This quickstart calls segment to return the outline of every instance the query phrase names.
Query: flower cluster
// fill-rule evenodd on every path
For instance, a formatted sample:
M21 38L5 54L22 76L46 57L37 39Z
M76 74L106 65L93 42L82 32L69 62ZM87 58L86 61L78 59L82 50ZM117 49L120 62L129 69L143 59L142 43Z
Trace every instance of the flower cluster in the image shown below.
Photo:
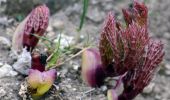
M19 53L24 49L22 48L26 48L29 53L31 53L31 69L29 69L28 77L27 81L28 85L28 92L29 90L31 94L33 98L34 99L38 98L40 97L50 89L53 84L55 80L56 74L56 70L53 69L49 70L45 70L47 55L36 53L33 52L33 50L37 44L39 40L38 36L39 37L43 36L47 27L48 27L49 17L49 10L47 6L45 5L40 5L31 11L31 13L20 23L15 32L13 38L13 47L12 47L14 52Z
M82 71L86 70L88 75L86 75L87 79L91 80L93 80L89 78L91 77L95 78L97 74L98 73L102 74L101 72L103 72L104 77L108 77L123 76L122 81L124 85L124 89L122 93L118 96L118 100L129 100L133 99L137 95L142 92L143 89L148 85L152 78L155 72L163 58L164 54L163 48L163 44L159 41L154 39L149 36L147 26L148 10L146 6L144 4L134 1L133 6L127 9L122 10L126 24L126 27L122 27L120 23L115 19L114 15L110 12L107 17L104 24L103 31L102 29L99 45L99 53L96 49L96 52L98 52L100 56L96 56L93 52L88 53L87 54L82 56L89 60L89 62L84 62L83 60L83 65L82 67L86 66L91 71L87 71L87 69L82 69ZM102 85L100 81L99 80L95 80L96 86L98 86ZM101 67L99 72L97 72L99 68L98 64ZM93 57L89 56L93 54ZM89 84L92 81L88 81ZM113 94L114 96L115 98L115 94ZM94 63L92 64L89 63ZM84 74L83 77L85 76Z

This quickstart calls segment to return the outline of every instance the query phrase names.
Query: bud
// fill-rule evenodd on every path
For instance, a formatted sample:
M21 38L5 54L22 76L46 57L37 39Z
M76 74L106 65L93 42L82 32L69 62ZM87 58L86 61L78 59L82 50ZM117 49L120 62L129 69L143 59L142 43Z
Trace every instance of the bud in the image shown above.
M82 55L82 77L83 79L89 86L94 87L101 87L99 86L103 85L103 81L105 77L104 70L103 72L101 61L100 55L98 50L94 49L88 49L84 51Z
M49 10L47 6L46 5L43 5L39 6L32 10L32 12L20 23L15 32L13 38L13 48L15 52L19 52L21 51L23 47L27 47L28 52L29 51L32 51L37 44L39 39L35 36L33 34L40 36L42 36L44 33L48 25L49 19Z
M125 21L128 27L130 24L132 24L133 21L137 23L138 25L143 26L147 26L148 11L147 7L142 3L137 3L139 2L134 1L133 5L130 9L130 7L127 9L122 9L122 10L124 17Z
M112 13L111 12L107 15L109 16L107 17L104 25L105 25L102 32L101 33L99 44L99 49L100 53L103 66L104 68L105 66L105 70L107 65L108 67L110 63L111 64L113 61L113 53L111 45L108 40L106 36L107 33L105 32L109 32L108 31L107 27L108 28L114 28L114 23L113 25L114 21L114 17ZM113 30L109 30L110 31L115 31Z
M45 71L45 67L46 63L47 55L45 54L33 53L32 56L31 67L32 65L31 69L36 69L42 72Z
M131 24L125 29L122 28L120 24L121 23L116 22L112 13L109 13L107 18L105 24L104 28L101 34L101 37L99 47L100 50L103 67L106 69L111 66L108 65L114 65L113 68L111 68L115 76L124 74L127 71L134 68L136 63L137 63L143 54L144 52L145 47L148 43L149 39L148 33L146 27L144 27L140 26L134 22ZM106 47L107 45L107 49ZM114 63L113 61L114 59Z
M118 96L115 90L113 89L111 89L107 91L107 100L118 100Z
M28 89L30 92L33 98L38 98L40 97L50 89L53 84L55 80L56 74L56 70L53 69L48 71L41 72L37 70L30 69L29 72L28 81L27 79L28 85Z
M123 93L119 96L120 100L130 100L137 96L138 94L142 92L145 87L149 84L152 79L155 72L163 58L164 54L163 48L163 44L159 41L159 42L152 40L150 40L148 46L147 44L146 52L142 59L138 63L135 68L135 69L128 71L127 75L123 78L124 88L124 89Z

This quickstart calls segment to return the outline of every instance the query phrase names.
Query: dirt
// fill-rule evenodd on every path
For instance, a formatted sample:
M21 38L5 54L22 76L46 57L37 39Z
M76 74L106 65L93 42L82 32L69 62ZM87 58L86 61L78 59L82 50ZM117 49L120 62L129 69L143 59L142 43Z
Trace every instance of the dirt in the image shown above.
M170 100L170 91L169 93L170 85L170 41L170 1L166 0L157 0L159 1L151 0L146 0L149 8L149 30L151 35L156 38L160 39L164 43L165 51L165 57L160 69L149 86L144 90L144 92L137 96L134 100ZM106 95L106 91L107 87L104 86L100 88L94 89L88 86L82 81L81 74L81 57L79 56L61 66L57 70L59 76L60 74L60 79L56 79L55 84L52 88L42 99L49 100L107 100ZM80 33L82 38L82 40L86 40L90 39L90 42L95 44L98 43L98 40L104 19L109 11L113 11L117 17L118 20L122 20L122 16L121 9L128 6L131 0L90 0L89 8L87 13L86 20ZM53 11L50 20L49 26L47 30L47 36L51 37L55 36L61 32L73 38L77 33L76 29L77 29L80 21L80 17L82 10L82 2L77 0L73 0L72 2L66 2L55 10L52 7ZM16 76L11 76L0 78L0 100L22 100L18 93L22 82L23 82L25 77L19 74ZM10 41L12 40L12 36L14 31L16 27L19 22L15 19L16 15L4 13L5 10L0 11L0 36L4 37ZM0 42L0 63L0 67L6 63L10 65L14 64L14 60L10 54L10 48L4 48ZM4 8L6 4L6 0L4 0L3 6L0 6L0 9L7 9L9 8ZM13 6L10 6L9 10L13 10ZM15 6L16 5L22 5L16 2ZM28 7L34 7L29 5L28 5ZM6 16L7 20L3 18Z

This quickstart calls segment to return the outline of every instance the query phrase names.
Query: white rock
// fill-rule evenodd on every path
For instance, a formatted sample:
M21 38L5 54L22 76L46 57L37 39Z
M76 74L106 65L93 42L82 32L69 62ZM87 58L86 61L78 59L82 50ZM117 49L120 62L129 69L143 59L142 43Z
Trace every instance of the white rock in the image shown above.
M105 86L101 86L101 90L104 91L106 91L108 89L107 86L103 85Z
M13 68L19 72L20 73L26 75L28 75L28 71L31 67L31 56L30 52L27 51L26 48L24 48L22 53L18 56L18 58L17 63L16 61L13 65Z
M73 92L74 91L78 90L76 88L72 88Z
M78 62L73 62L72 66L73 64L73 69L77 71L80 66L79 66Z
M143 93L144 93L148 94L152 92L155 85L155 83L151 83L146 87L144 88Z
M1 67L0 68L0 78L7 77L7 76L11 76L12 77L17 75L18 73L17 72L13 70L12 66L8 65L9 64L5 64Z
M58 38L53 41L56 43L60 40L58 39L61 38L60 41L60 48L62 49L69 46L73 43L73 37L72 36L68 36L64 34L63 35L62 33L60 38L60 34L56 37Z

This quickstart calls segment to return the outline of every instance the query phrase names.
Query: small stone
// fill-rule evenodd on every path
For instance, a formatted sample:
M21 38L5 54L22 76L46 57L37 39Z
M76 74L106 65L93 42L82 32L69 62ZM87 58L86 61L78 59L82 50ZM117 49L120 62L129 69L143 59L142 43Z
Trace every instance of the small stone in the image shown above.
M161 93L162 91L160 86L155 86L154 91L156 93Z
M61 37L60 35L60 33L54 41L55 43L59 41L60 38L60 48L62 49L66 47L69 47L73 42L73 37L72 36L68 36L64 34L61 34Z
M56 33L52 31L50 31L49 33L48 31L47 37L49 37L49 39L54 39L55 38L57 33Z
M8 76L11 76L12 77L17 75L18 73L17 72L13 70L12 66L8 65L9 64L4 64L0 69L0 78Z
M54 29L50 26L47 27L47 32L52 32L53 30Z
M63 29L64 28L64 24L63 21L59 20L56 20L52 23L52 27L56 29Z
M93 8L90 8L88 9L92 9L87 12L87 17L93 21L96 22L101 22L103 19L105 15L104 12L100 11L97 7Z
M77 71L80 66L78 64L74 64L73 67L73 69Z
M90 0L91 2L91 4L95 5L99 3L101 1L97 0Z
M67 88L71 89L69 88L72 88L72 86L68 84L67 87Z
M170 70L165 70L165 74L168 75L170 75Z
M0 67L4 65L2 64L4 63L0 62Z
M151 83L146 87L144 88L143 93L144 93L148 94L152 92L155 85L155 83Z
M26 81L25 81L21 83L20 89L18 94L24 99L22 100L26 100L28 92L27 93L28 90L27 89L28 85Z
M8 25L8 21L7 17L0 17L0 25L8 26L6 25Z
M160 95L156 95L155 98L155 100L162 100Z
M106 87L105 85L101 87L102 92L103 91L106 91L107 89L107 85Z
M75 91L78 89L74 88L71 90Z
M4 3L8 0L0 0L0 6L2 2Z
M4 49L9 49L11 46L11 42L9 41L10 40L4 37L0 36L0 47Z
M60 75L56 75L62 77L63 77L63 79L68 72L68 69L64 69L62 70Z
M17 63L16 61L13 65L13 68L20 73L24 75L28 75L28 72L31 67L31 56L30 52L27 51L26 48L24 48L22 53L18 56L18 58Z
M0 98L6 95L7 94L5 90L2 88L0 90Z
M170 64L165 64L165 68L168 70L170 70Z
M163 36L165 37L163 38L170 39L170 33L166 32L165 32Z

